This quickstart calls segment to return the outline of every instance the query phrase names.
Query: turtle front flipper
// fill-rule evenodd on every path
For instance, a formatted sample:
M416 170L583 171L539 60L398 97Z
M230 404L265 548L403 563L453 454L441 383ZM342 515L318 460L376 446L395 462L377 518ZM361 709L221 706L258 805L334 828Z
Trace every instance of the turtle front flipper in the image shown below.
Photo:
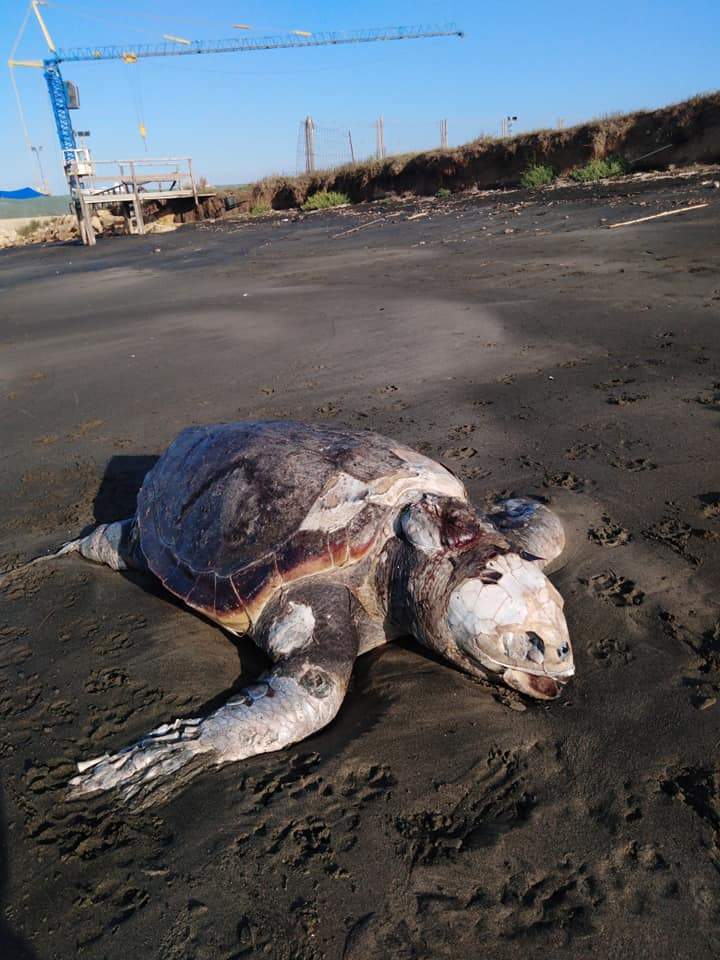
M272 670L207 717L183 720L163 725L122 751L78 765L80 773L70 781L71 798L113 790L124 800L147 805L162 798L205 766L218 765L281 749L320 730L334 718L344 698L358 649L358 633L352 617L351 596L346 587L325 583L308 583L281 592L262 616L254 639L276 660Z
M528 498L513 498L498 502L489 512L486 517L511 543L524 559L538 561L540 567L544 567L558 557L563 551L565 544L565 534L560 519L552 510L535 500Z

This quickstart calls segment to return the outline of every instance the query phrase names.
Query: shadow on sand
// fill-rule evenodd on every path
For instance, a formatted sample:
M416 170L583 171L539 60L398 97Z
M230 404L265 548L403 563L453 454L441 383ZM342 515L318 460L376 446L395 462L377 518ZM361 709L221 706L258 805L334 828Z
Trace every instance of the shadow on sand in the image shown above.
M0 786L0 957L4 960L38 960L37 954L26 941L11 930L5 919L4 903L10 878L8 841L2 790Z
M158 455L116 455L109 460L94 502L94 516L97 523L106 523L124 519L131 516L135 513L138 493L145 477L159 459Z

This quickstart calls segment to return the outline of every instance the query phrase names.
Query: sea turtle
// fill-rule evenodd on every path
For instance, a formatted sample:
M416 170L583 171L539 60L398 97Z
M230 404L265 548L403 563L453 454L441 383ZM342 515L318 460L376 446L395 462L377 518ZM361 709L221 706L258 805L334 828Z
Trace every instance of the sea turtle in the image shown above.
M218 764L280 749L317 732L334 718L344 698L356 657L396 637L407 634L474 677L502 682L534 698L552 699L575 670L561 597L542 570L563 551L564 537L561 522L547 507L531 499L507 499L483 514L472 506L462 483L449 469L399 443L374 433L285 421L264 421L190 427L179 435L144 479L133 518L100 526L61 549L117 569L138 568L154 574L173 595L235 635L249 635L270 658L273 668L209 716L166 723L122 751L80 764L70 789L77 795L116 788L125 799L141 794L186 765Z

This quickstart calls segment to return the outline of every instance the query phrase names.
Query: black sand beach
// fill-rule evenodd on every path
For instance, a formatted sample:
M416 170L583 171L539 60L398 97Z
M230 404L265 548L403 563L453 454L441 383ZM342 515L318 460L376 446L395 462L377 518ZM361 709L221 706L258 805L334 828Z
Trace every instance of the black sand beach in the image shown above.
M717 588L720 569L720 195L697 175L432 202L382 203L303 218L200 225L160 236L109 238L91 250L69 244L0 252L1 570L53 549L91 523L128 516L144 473L182 426L270 416L333 422L387 433L446 462L464 479L476 502L510 492L545 496L565 522L570 544L552 578L565 599L578 674L560 700L546 705L494 694L407 642L377 650L358 661L348 699L331 727L291 749L206 773L163 806L135 813L104 798L69 804L64 789L77 761L119 748L160 723L215 705L265 665L249 642L234 642L137 574L122 575L72 557L36 567L0 592L0 955L3 960L73 958L187 960L483 957L712 958L720 952L720 613ZM607 224L701 203L700 210L611 230Z

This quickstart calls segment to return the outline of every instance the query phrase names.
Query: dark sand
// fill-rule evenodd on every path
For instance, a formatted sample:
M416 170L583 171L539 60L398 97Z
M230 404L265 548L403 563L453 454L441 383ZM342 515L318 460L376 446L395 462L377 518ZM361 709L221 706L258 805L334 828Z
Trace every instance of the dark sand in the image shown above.
M371 427L442 458L465 478L476 501L500 492L541 493L557 508L567 525L570 543L554 581L565 596L578 673L559 702L519 709L408 643L384 648L359 660L346 704L331 727L293 749L202 774L184 793L150 812L132 813L100 800L68 806L63 791L76 760L118 748L160 723L216 703L263 665L250 643L233 643L139 576L124 576L73 557L41 567L0 594L1 957L220 960L244 957L297 958L711 958L720 952L719 608L720 196L693 177L600 188L581 188L425 205L382 205L289 221L186 228L173 235L107 240L90 250L67 245L1 253L2 475L0 569L56 547L91 522L127 516L144 472L179 429L190 423L285 416ZM705 210L611 231L600 224L706 200ZM381 217L385 222L338 238L338 233Z

